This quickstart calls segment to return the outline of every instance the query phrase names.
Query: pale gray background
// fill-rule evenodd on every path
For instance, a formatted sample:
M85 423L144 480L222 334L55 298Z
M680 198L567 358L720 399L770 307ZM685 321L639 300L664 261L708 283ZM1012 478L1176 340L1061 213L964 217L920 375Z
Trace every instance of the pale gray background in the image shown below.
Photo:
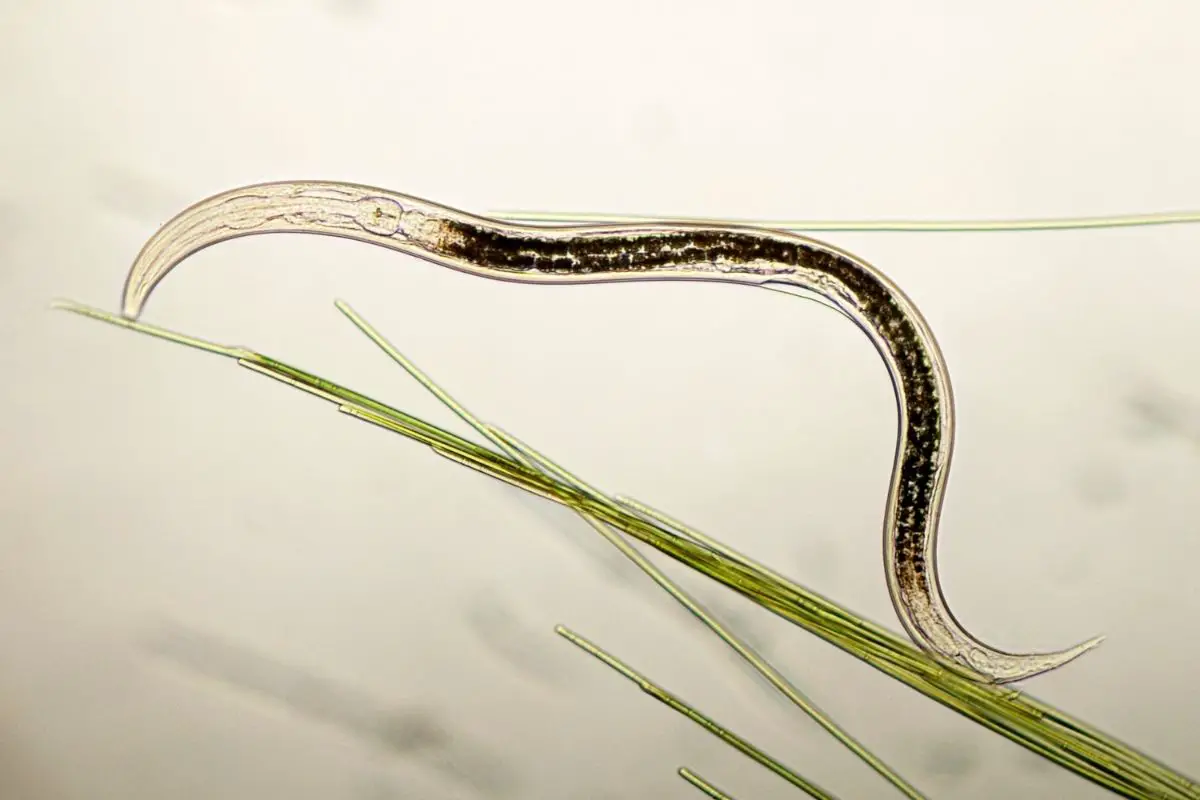
M1115 213L1200 206L1197 4L1007 2L969 11L957 3L646 3L297 1L5 3L0 4L0 215L2 471L0 486L0 797L27 800L170 798L697 798L673 771L686 763L742 798L799 796L551 633L559 621L585 633L844 797L893 797L881 780L759 687L724 649L568 514L478 476L228 362L45 309L59 295L115 310L127 265L158 224L207 194L263 179L332 178L378 184L477 212L509 207L774 218L989 217ZM491 283L352 242L298 236L247 239L203 252L169 278L145 319L277 355L449 425L452 420L334 311L331 300L345 297L469 405L603 486L653 502L895 629L880 562L880 525L896 427L889 381L867 339L832 312L778 294L728 286L666 285L550 288ZM994 235L836 235L829 238L881 267L914 297L940 338L953 375L961 423L940 554L950 603L970 629L1003 648L1054 648L1105 632L1103 648L1025 689L1198 774L1196 519L1200 512L1200 226L1117 231ZM762 612L692 579L702 596L740 626L849 729L934 797L1100 797L1104 795Z

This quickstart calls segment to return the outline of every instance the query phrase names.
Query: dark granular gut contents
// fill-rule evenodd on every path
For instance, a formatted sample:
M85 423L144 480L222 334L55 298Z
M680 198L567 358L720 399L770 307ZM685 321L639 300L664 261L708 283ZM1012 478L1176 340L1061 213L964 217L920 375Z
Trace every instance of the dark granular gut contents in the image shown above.
M705 230L619 234L583 237L569 240L528 236L515 236L460 222L444 221L440 249L447 254L502 271L521 272L535 271L556 274L643 272L672 267L727 268L731 271L761 271L765 262L791 267L797 264L805 247L800 244L739 232Z
M813 246L748 231L695 230L618 233L563 239L535 236L517 236L462 222L443 221L443 234L437 246L444 254L500 271L554 274L590 274L644 272L685 268L702 271L789 275L801 268L819 271L839 282L857 300L862 314L883 337L897 365L907 414L896 506L897 519L896 546L900 558L923 583L928 572L923 552L933 506L942 421L938 381L922 337L891 291L871 273L849 259Z

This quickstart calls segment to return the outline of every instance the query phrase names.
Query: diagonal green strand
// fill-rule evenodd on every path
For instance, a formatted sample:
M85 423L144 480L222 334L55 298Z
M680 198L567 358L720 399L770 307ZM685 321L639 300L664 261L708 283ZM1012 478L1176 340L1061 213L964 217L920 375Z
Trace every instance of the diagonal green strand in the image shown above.
M618 495L613 499L622 506L672 531L707 547L729 561L740 564L746 568L780 581L787 581L779 573L690 526L654 508L632 498ZM883 641L892 634L882 627L848 612L844 618L846 624L856 627L862 635ZM827 604L834 605L827 598L821 597ZM954 669L959 665L946 664Z
M686 781L703 793L712 800L735 800L735 799L685 766L678 770L678 774Z
M524 462L520 453L512 448L500 437L494 435L486 425L450 395L406 356L393 345L376 329L344 301L337 300L334 306L342 313L365 335L399 365L425 389L435 396L438 400L478 432L493 443L513 461Z
M105 322L114 325L207 352L233 358L248 357L252 355L249 351L237 347L222 345L173 331L132 320L68 300L57 300L51 303L51 309L67 311L71 313Z
M742 753L818 800L833 800L833 796L815 784L809 781L745 740L696 710L681 699L667 691L585 638L560 625L555 628L557 633L637 685L641 690L685 716Z

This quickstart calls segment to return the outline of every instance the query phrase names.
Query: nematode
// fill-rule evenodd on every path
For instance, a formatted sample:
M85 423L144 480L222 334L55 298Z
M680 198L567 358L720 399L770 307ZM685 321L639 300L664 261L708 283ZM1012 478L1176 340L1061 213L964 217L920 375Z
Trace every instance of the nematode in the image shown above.
M301 181L259 184L231 190L198 202L163 225L144 246L127 276L122 314L136 320L155 287L178 263L205 247L238 237L266 233L300 232L343 237L379 245L474 275L515 282L562 284L658 280L717 281L793 291L819 299L852 320L871 340L888 368L898 404L899 434L884 523L884 559L890 597L906 631L920 646L1000 684L1015 681L1058 668L1100 643L1100 636L1059 652L1016 654L989 647L966 631L950 611L942 593L936 562L937 533L954 437L953 397L946 365L933 334L917 308L886 276L864 261L827 244L795 234L743 226L656 222L562 227L532 227L485 218L383 189L341 182Z

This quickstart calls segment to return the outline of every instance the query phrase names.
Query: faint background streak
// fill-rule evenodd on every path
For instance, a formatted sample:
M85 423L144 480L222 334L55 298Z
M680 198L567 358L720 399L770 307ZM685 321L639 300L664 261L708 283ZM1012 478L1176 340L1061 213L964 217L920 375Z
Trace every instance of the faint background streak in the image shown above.
M184 208L191 202L161 182L140 172L132 165L119 166L108 165L97 168L91 183L95 188L94 202L101 208L122 218L127 222L138 225L157 225L161 220L156 219L161 209L173 207Z
M1150 439L1161 439L1169 442L1180 442L1195 448L1200 456L1200 397L1189 397L1161 385L1147 385L1136 388L1128 394L1127 408L1137 424L1135 430L1139 436Z
M159 223L208 194L259 180L327 178L378 184L475 212L528 209L768 218L999 218L1174 210L1200 207L1200 113L1193 88L1200 6L1175 2L1006 3L612 2L608 4L241 0L195 3L0 2L0 551L0 798L19 800L305 799L697 797L673 772L684 763L743 798L794 797L782 784L553 635L567 624L843 797L888 797L879 779L749 676L741 664L572 514L494 483L222 361L46 310L56 296L114 309L128 264ZM782 295L725 286L647 284L566 289L490 283L342 240L255 236L197 254L156 293L147 320L277 356L439 423L458 425L331 308L344 297L482 418L499 423L601 487L645 500L895 630L880 559L882 514L897 429L890 387L873 348L838 315ZM1047 234L834 236L830 240L879 266L917 302L941 342L954 380L959 427L939 558L954 612L983 638L1009 648L1044 650L1104 632L1103 648L1025 688L1194 775L1200 770L1195 628L1200 469L1200 228L1173 227ZM1105 796L769 615L655 557L707 606L769 655L816 703L933 797L1099 798Z
M261 696L313 721L331 726L397 757L417 759L447 779L471 789L481 797L513 797L514 786L513 765L507 764L495 754L484 752L460 735L446 728L434 712L423 708L395 708L354 688L273 660L244 648L178 625L165 625L153 630L145 639L146 650L226 686Z

